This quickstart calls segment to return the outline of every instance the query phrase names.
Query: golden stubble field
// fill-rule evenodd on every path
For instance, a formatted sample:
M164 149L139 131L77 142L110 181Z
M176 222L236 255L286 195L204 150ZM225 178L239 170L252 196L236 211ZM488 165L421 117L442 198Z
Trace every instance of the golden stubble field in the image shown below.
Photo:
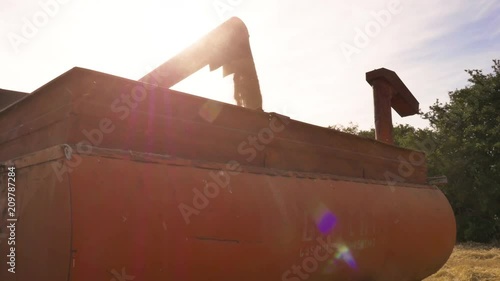
M450 258L443 268L431 277L425 279L425 281L500 281L500 245L487 245L475 243L465 243L456 246Z

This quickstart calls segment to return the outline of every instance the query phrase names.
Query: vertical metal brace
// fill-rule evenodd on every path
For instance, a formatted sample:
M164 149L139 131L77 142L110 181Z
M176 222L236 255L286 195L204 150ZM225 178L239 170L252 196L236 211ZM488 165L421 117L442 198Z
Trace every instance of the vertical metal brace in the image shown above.
M390 144L394 144L393 135L393 128L391 107L402 117L413 115L419 113L419 103L395 72L384 68L380 68L366 73L366 81L373 87L375 127L376 140Z

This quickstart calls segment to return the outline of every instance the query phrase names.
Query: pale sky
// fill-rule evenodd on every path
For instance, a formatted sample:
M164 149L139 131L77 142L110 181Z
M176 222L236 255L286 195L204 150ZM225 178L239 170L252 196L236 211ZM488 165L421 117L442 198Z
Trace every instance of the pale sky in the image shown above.
M448 92L466 86L468 76L463 69L483 69L490 73L492 59L500 58L500 0L457 1L403 0L305 1L291 0L267 1L245 0L148 0L140 1L116 0L0 0L0 88L27 92L31 92L73 67L78 66L131 79L138 79L232 16L240 17L247 25L264 101L264 110L284 114L294 119L322 126L354 123L365 129L373 127L373 104L371 88L365 80L365 72L384 66L395 71L420 102L420 108L425 112L436 99L448 101ZM232 77L223 78L221 70L212 73L205 69L172 88L173 89L233 104ZM424 127L428 124L418 116L401 118L393 111L394 123Z

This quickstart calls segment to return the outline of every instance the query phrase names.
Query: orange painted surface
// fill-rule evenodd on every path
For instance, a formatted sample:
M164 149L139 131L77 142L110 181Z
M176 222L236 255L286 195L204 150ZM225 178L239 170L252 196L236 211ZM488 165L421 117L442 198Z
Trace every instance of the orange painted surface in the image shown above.
M14 281L163 280L285 280L377 280L390 281L419 280L437 271L450 256L455 240L455 222L449 202L437 188L425 185L427 178L424 153L410 150L308 124L275 114L255 111L84 69L74 68L39 89L22 101L0 112L0 162L14 160L19 169L17 193L20 210L16 231L18 239L16 276L6 272L6 263L0 263L0 280ZM130 93L138 87L144 90L144 100L125 110L127 116L118 114L111 105L121 101L121 93ZM73 146L72 159L65 160L60 144ZM2 257L7 256L8 248L1 235L0 252ZM401 182L391 186L385 181L388 174ZM54 169L53 163L65 162L65 169ZM0 191L6 199L3 178ZM6 229L2 223L0 234L5 235ZM79 147L82 141L93 147ZM218 173L224 166L231 171ZM235 171L240 163L244 169Z
M202 168L160 160L155 163L141 162L107 156L73 155L73 159L80 159L79 165L69 173L64 174L63 183L54 179L53 173L46 173L45 188L55 192L70 191L70 199L66 196L53 196L50 201L57 206L71 206L71 224L63 215L50 220L52 228L65 229L71 226L71 248L73 256L68 260L68 246L64 243L54 244L67 255L59 254L59 264L52 264L49 272L70 270L70 281L101 280L176 280L419 280L438 270L446 261L454 247L455 223L452 211L445 197L438 189L428 186L393 186L327 179L313 176L306 178L267 175L266 168L251 173L239 170L218 171L216 166ZM24 238L18 243L26 245L36 245L38 237L21 220L18 232ZM42 216L47 208L31 200L23 216ZM25 258L19 262L19 271L27 271L36 261ZM38 257L56 258L39 247L31 255ZM32 280L24 278L14 279L1 275L3 280ZM36 174L24 173L25 177L36 178ZM23 192L23 197L30 196L31 189ZM68 280L60 277L51 281ZM192 211L183 214L180 209ZM203 191L208 184L212 189Z

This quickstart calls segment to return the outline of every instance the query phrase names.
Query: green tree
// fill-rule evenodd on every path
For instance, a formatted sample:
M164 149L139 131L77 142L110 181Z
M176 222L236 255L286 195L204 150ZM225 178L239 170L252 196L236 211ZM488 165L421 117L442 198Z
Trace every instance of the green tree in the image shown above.
M434 130L427 128L419 129L407 124L400 124L393 127L394 145L406 148L426 152L426 163L429 176L435 176L442 175L441 167L442 159L436 154L439 143L438 138ZM338 125L329 126L328 128L368 138L375 139L375 131L372 127L370 130L360 130L358 125L351 122L348 126Z
M423 151L429 154L434 153L435 143L435 138L434 131L428 128L420 129L407 124L400 124L393 127L394 145L406 148ZM368 138L375 139L375 131L372 127L370 130L361 130L357 124L350 122L348 126L338 125L329 126L328 128Z
M444 190L454 209L458 228L458 239L485 242L494 239L500 239L500 60L494 60L493 73L485 74L480 70L468 70L470 84L464 88L449 93L450 101L443 104L438 100L423 117L429 120L431 127L436 131L438 146L433 157L437 157L443 160L440 165L434 168L448 177L449 183Z
M373 139L375 138L375 133L374 129L366 130L360 130L358 125L351 122L350 122L348 126L340 125L340 124L329 126L327 128L332 129L343 132L360 136Z

